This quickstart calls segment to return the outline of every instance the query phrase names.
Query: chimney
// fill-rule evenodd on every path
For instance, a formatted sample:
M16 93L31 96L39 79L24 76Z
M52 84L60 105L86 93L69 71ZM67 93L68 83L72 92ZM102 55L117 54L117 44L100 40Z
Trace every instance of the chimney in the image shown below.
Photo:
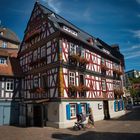
M89 44L93 45L94 43L93 38L88 38L87 41Z

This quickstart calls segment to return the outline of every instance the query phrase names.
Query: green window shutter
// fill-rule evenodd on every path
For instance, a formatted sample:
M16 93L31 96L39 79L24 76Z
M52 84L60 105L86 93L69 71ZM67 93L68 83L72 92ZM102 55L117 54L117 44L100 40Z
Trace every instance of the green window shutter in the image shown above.
M89 108L90 104L88 102L86 105L86 114L89 114Z
M124 101L122 99L122 110L124 110Z
M120 111L120 101L118 101L118 111Z
M81 104L77 104L77 112L79 115L82 111L81 106Z
M67 120L70 120L70 104L67 104L66 107L66 114Z
M116 101L114 101L114 110L116 113Z

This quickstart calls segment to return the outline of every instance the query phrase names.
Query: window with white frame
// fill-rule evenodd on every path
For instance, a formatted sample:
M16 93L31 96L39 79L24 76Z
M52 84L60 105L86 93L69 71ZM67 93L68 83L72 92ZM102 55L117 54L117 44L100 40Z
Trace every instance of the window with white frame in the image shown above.
M105 91L106 91L106 81L104 80L102 80L102 90Z
M69 52L70 55L76 54L76 45L75 45L72 43L70 43L70 47Z
M45 57L46 55L46 47L44 46L42 47L41 48L41 57Z
M0 64L6 64L6 58L0 58Z
M14 80L10 79L12 80L8 79L10 80L7 80L6 85L6 91L13 91L14 89Z
M70 118L75 118L76 116L76 104L70 104Z
M36 49L33 53L33 60L35 61L37 58L37 51Z
M85 55L85 51L82 47L81 50L81 55L80 53L81 57L83 57L84 59Z
M7 42L3 42L2 47L3 48L7 48Z
M34 87L38 87L38 76L34 76L34 82L33 80L34 84Z
M71 85L75 85L75 73L73 72L69 72L69 84Z
M101 58L101 64L105 64L105 59L103 58Z
M81 109L83 114L86 114L86 104L81 104Z

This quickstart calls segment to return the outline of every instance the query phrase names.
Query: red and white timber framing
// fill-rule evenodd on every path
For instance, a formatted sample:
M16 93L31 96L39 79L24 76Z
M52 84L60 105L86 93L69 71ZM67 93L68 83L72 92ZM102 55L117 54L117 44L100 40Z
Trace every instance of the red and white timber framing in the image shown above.
M114 97L114 80L112 79L103 78L100 76L94 76L89 74L85 74L85 85L90 88L90 91L87 91L86 94L86 98L96 99L99 98L104 98L104 92L102 88L102 79L105 79L106 83L106 98L111 99L115 98ZM89 64L87 64L86 69L91 71L92 72L96 72L100 74L101 72L101 56L95 53L88 51L90 50L85 49L85 57L89 62ZM61 43L62 51L62 58L63 62L68 63L68 59L70 43L65 39L62 39ZM67 68L63 68L63 73L64 91L63 98L68 98L68 90L69 82L68 84L69 78L69 69ZM106 70L106 75L108 76L112 76L113 78L113 62L109 60L105 60L105 63L108 68L107 72ZM76 86L78 86L79 82L79 72L75 71ZM77 97L78 99L78 95L77 93Z

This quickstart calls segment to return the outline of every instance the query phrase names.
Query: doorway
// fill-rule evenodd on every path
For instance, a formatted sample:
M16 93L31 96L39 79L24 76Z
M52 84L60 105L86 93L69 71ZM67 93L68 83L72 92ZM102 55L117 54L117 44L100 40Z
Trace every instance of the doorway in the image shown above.
M104 102L103 100L104 112L104 119L110 119L109 110L108 101L106 99Z
M41 105L35 105L34 108L33 112L34 120L34 126L42 127L43 123L42 125L43 120L42 116L43 118L43 114L42 107Z

